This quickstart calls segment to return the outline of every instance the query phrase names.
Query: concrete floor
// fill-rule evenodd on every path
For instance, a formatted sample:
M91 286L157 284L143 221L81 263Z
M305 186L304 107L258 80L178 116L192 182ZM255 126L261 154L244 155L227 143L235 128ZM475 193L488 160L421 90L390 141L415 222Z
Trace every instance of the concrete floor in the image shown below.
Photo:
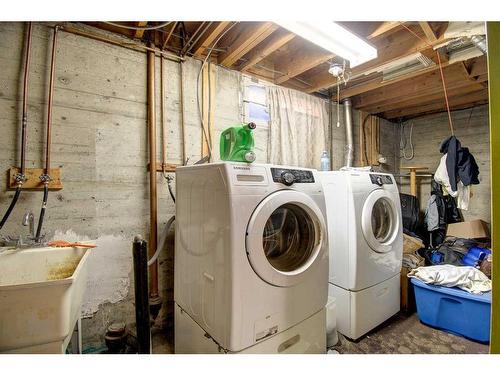
M485 345L426 326L419 321L417 314L407 315L400 313L355 342L346 339L339 334L339 343L333 348L341 354L465 354L488 353L489 347ZM172 354L174 349L172 332L168 333L164 330L153 329L153 353L158 354Z
M472 341L465 338L432 328L421 323L416 313L409 316L402 313L399 313L392 318L363 337L355 342L348 340L339 334L339 343L333 348L340 353L351 354L450 354L489 353L489 346Z

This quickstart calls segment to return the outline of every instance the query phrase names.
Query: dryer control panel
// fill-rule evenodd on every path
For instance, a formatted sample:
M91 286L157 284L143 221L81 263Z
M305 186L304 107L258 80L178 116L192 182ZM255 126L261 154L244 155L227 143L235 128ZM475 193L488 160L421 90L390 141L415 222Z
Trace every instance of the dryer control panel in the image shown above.
M272 177L274 182L281 183L285 185L290 186L295 183L315 183L314 177L312 171L306 170L302 170L282 168L271 168Z
M377 185L381 186L385 184L393 184L393 181L391 177L387 175L374 174L370 174L370 178L372 183Z

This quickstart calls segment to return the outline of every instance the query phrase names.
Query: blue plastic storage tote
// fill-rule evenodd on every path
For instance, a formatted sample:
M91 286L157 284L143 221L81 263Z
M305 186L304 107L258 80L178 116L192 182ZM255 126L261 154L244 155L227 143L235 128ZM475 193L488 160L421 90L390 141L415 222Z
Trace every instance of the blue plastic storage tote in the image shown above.
M451 288L426 284L416 278L412 278L411 281L414 286L414 289L418 315L421 322L430 326L474 340L487 343L490 339L491 292L480 295L472 294L457 288Z

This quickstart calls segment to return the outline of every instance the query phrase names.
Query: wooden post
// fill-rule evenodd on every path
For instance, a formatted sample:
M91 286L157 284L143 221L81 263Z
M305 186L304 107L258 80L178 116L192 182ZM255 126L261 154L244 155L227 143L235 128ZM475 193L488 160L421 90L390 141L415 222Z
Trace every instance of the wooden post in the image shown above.
M487 22L487 35L489 48L488 53L489 100L490 129L491 175L491 188L492 194L491 198L492 220L491 225L492 231L492 246L497 252L500 247L500 198L498 193L500 185L500 107L499 103L500 93L500 49L496 48L500 42L500 22ZM500 311L500 257L494 255L492 267L492 305L490 351L493 354L500 354L500 317L498 312Z
M202 101L201 105L202 109L202 115L204 131L202 131L202 150L201 157L203 158L209 155L209 146L213 147L215 101L215 85L216 85L214 67L210 62L204 68L202 74ZM206 139L205 133L210 139ZM214 155L211 155L210 159L212 159Z
M426 170L429 168L425 167L418 167L412 166L414 167L401 167L401 169L408 169L410 173L410 194L416 197L417 197L417 170Z

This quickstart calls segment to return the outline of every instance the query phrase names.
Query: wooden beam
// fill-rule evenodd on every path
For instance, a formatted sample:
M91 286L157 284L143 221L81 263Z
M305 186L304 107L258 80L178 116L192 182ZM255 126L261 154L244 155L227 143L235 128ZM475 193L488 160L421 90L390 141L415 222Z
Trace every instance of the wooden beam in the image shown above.
M345 89L341 91L341 99L354 96L369 92L389 85L409 79L413 79L439 69L439 65L436 64L427 68L406 74L387 81L383 81L383 76L379 75L372 79L373 80L366 81L359 85L349 86ZM487 69L485 56L469 60L472 67L467 68L467 79L474 79L470 77L475 77L486 73ZM448 60L442 63L442 67L445 68L451 65Z
M395 97L393 96L389 99L380 101L369 106L360 107L364 110L373 114L375 114L387 111L400 105L400 103L407 100L418 103L425 102L427 98L434 97L435 101L444 102L444 95L442 87L443 86L437 85L426 89L422 89L410 95L403 94ZM464 90L470 89L472 91L486 88L481 82L475 82L467 81L462 79L454 82L450 82L447 85L448 96L453 96L454 92L461 92ZM357 108L359 107L353 106Z
M172 26L163 43L162 47L163 51L167 46L170 39L174 31L177 26L178 22L176 22L178 21L174 22Z
M387 21L389 22L384 22L380 25L365 38L369 40L377 38L391 31L400 27L401 26L401 22L397 21Z
M296 35L292 33L285 30L280 29L275 32L259 46L251 51L246 55L247 61L240 66L239 70L243 72L254 66L293 39Z
M244 25L241 32L231 44L226 48L228 48L226 52L221 54L218 58L218 63L227 67L230 67L236 63L239 59L264 40L278 28L278 26L271 22L260 22L253 25Z
M431 26L430 26L429 22L424 22L420 21L419 24L426 37L430 43L433 43L437 41L438 39Z
M229 21L224 21L220 22L214 22L205 33L203 37L195 44L192 50L195 56L201 56L206 49L210 48L215 41L222 33L231 22Z
M416 80L411 81L406 86L398 83L392 84L370 92L356 98L356 104L355 108L360 109L364 109L375 106L381 103L388 103L399 100L402 98L420 95L424 95L442 91L443 89L439 70L435 70L423 76ZM470 85L471 81L465 80L461 69L457 64L453 64L444 69L443 72L448 89L451 90L455 87Z
M215 116L214 118L215 110L215 96L216 80L215 67L210 63L205 65L202 74L202 112L203 124L205 131L203 131L201 139L202 143L202 148L201 157L203 158L209 155L209 146L213 147L214 128ZM209 136L209 140L205 135L205 132Z
M440 67L436 65L424 69L406 74L395 78L391 80L383 81L383 77L381 73L375 78L371 80L358 85L348 87L340 92L341 99L358 95L362 94L396 83L410 79L413 79L436 70ZM443 67L449 64L443 65Z
M145 30L136 30L134 36L136 38L141 39L143 37ZM148 22L146 21L139 21L136 26L139 27L143 27L147 26Z
M276 71L284 73L275 80L275 84L281 84L333 58L335 55L301 38L297 38L287 46L289 48L285 53L281 54L275 63L274 68Z
M434 102L444 102L444 95L442 91L443 90L435 92L434 89L432 93L426 92L422 93L419 95L411 97L403 97L399 100L395 100L383 103L367 109L371 113L376 114L394 110L403 109L421 105L425 105ZM472 92L483 90L485 88L478 85L464 83L464 86L454 87L450 94L453 96L458 96L468 94Z
M382 113L382 116L389 119L399 118L409 116L414 116L421 113L426 113L440 110L445 111L446 107L444 99L440 101L435 101L425 104L420 104L415 106L389 111ZM462 95L449 97L450 110L454 110L458 107L461 107L465 105L473 105L477 103L482 103L488 100L488 89L482 89Z

